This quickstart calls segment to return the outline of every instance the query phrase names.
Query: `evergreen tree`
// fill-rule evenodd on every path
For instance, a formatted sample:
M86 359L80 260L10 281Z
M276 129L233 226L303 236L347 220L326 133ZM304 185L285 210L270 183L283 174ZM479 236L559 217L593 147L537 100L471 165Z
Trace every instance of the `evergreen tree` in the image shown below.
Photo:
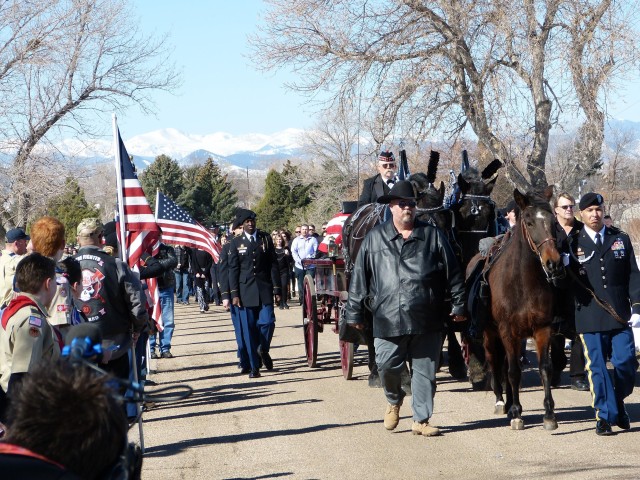
M306 207L311 201L309 194L311 186L289 181L298 176L297 167L287 161L281 174L273 169L268 172L265 182L265 193L256 208L257 220L258 227L266 231L271 231L288 225L292 219L293 210Z
M178 203L182 206L192 215L194 219L206 226L216 223L227 222L232 220L237 203L237 194L227 176L223 175L219 166L209 157L203 166L197 167L187 167L184 172L185 184L185 189L178 199Z
M49 201L46 212L47 215L54 217L61 221L65 227L66 243L75 243L76 235L76 228L83 218L99 216L99 210L88 205L84 192L80 187L76 179L68 177L65 182L65 186L63 192Z
M171 199L175 201L181 193L184 187L183 173L177 161L166 155L163 154L156 157L154 161L139 177L141 184L152 210L156 209L155 208L156 191L159 190Z

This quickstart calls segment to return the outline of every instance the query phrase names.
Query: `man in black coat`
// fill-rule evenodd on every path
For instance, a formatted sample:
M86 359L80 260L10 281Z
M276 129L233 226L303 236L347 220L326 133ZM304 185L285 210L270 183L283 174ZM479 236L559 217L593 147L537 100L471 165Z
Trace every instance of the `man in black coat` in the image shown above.
M376 202L378 198L388 194L390 190L397 180L397 165L393 153L389 151L384 151L380 153L377 165L378 174L365 180L363 184L362 192L358 201L358 207L371 203Z
M445 317L448 313L456 321L464 321L465 297L464 279L455 255L444 233L435 227L415 220L416 206L412 185L407 181L399 181L388 194L377 200L381 203L389 203L393 219L375 227L367 234L359 251L351 279L345 315L347 323L359 329L364 328L365 304L369 305L373 314L373 333L377 364L388 405L384 416L384 427L389 430L395 429L399 421L399 412L405 393L401 387L401 375L408 357L412 359L413 374L411 382L413 418L412 433L426 436L439 435L439 429L428 423L433 410L437 364L440 356ZM451 298L451 312L445 310L447 293Z
M632 327L640 326L640 275L629 236L616 228L603 226L603 197L596 193L588 193L580 199L579 205L584 226L570 241L569 262L573 280L572 285L575 296L575 314L576 328L584 343L588 374L596 416L596 434L610 435L612 423L625 430L630 428L630 420L624 405L624 399L632 393L638 364L636 360ZM609 374L607 367L608 358L613 365L613 375Z
M275 327L274 298L279 303L280 293L278 263L272 239L269 234L256 229L255 212L240 207L236 213L236 223L243 226L243 234L236 237L231 241L228 260L229 289L233 305L237 307L246 346L248 350L251 367L250 379L259 377L260 360L268 371L274 367L269 353L271 341Z

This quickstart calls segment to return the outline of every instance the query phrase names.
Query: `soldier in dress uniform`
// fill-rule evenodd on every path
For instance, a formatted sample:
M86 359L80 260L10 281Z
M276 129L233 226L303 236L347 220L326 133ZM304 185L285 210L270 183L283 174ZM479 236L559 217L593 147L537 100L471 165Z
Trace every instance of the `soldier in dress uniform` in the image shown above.
M229 281L229 273L228 268L231 242L227 242L223 246L220 254L218 266L218 287L221 293L222 304L225 309L230 311L232 323L238 348L237 356L239 361L239 366L241 373L245 374L250 373L251 369L247 347L243 338L243 334L238 313L238 307L231 304ZM243 232L243 226L236 221L232 226L232 230L235 236L240 236Z
M231 241L228 269L230 294L233 306L237 306L244 340L248 350L251 369L250 378L259 377L260 360L268 371L274 367L269 353L271 341L275 327L274 299L280 302L279 270L273 242L269 234L256 229L255 212L240 207L236 212L236 223L243 226L243 233Z
M623 430L630 429L630 419L624 405L624 399L632 393L638 364L636 360L632 327L640 325L640 275L629 236L617 228L605 226L603 222L603 197L596 193L588 193L580 199L579 206L584 225L579 232L571 237L569 261L573 279L572 285L575 296L575 313L576 329L583 341L588 375L596 417L596 432L599 436L612 434L611 426L616 425ZM613 364L614 370L611 376L607 370L607 359Z
M1 388L0 399L0 422L5 418L6 399L11 397L19 388L24 377L40 360L53 361L60 357L60 340L47 320L49 307L57 291L54 261L38 253L32 253L23 258L16 267L15 276L16 287L20 292L9 303L2 313L0 333L0 384Z

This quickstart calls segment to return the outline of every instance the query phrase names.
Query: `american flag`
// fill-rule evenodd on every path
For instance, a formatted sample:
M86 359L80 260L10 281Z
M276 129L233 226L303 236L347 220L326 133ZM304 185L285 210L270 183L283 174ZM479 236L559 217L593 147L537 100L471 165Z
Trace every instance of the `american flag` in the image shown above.
M217 239L200 224L194 220L189 214L158 190L156 202L156 221L158 225L162 230L162 236L165 243L187 246L206 251L213 257L215 263L218 263L221 247Z
M158 253L160 244L159 238L160 231L137 176L136 170L122 140L114 117L115 161L116 174L118 193L118 234L122 251L122 260L134 270L139 271L141 257L145 252L153 256ZM157 279L146 279L149 296L153 305L153 311L152 316L162 331L162 324Z
M318 247L318 250L324 253L328 253L328 247L331 239L331 237L339 248L342 244L342 229L346 220L351 214L337 213L327 224L326 234Z

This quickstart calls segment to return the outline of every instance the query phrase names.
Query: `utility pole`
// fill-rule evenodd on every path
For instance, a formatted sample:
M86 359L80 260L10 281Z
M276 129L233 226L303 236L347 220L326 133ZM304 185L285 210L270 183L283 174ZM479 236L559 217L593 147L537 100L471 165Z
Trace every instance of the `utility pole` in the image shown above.
M247 165L246 170L247 190L245 198L245 208L249 208L249 200L250 190L249 173L249 169Z

